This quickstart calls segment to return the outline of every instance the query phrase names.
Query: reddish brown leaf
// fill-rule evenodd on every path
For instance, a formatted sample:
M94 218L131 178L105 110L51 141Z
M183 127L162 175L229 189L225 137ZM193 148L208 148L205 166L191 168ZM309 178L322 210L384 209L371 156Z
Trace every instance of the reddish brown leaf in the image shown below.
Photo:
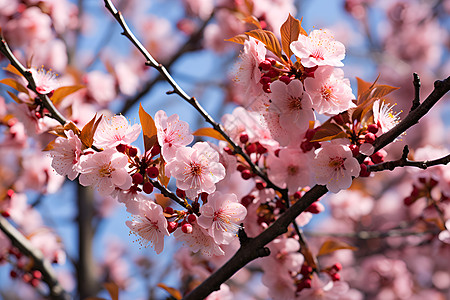
M51 141L42 151L49 151L53 149L54 148L55 140Z
M255 16L251 15L252 16L248 16L242 20L245 22L253 25L255 25L258 29L262 29L261 26L261 25L259 21Z
M182 296L180 291L174 288L168 286L162 283L158 283L157 286L165 290L173 297L178 300L182 299Z
M9 91L7 91L7 92L13 100L19 104L23 103L22 102L22 100L20 99L14 94Z
M281 47L279 42L275 35L272 32L264 30L258 29L256 29L249 32L246 32L246 34L260 41L264 44L265 44L267 49L273 53L278 57L281 59L283 59L281 51Z
M301 26L301 21L293 17L289 14L288 18L281 27L280 31L281 35L281 40L282 48L284 52L288 57L290 60L290 58L293 54L293 53L290 49L290 45L293 41L297 41L300 34L306 33L306 32Z
M111 297L111 300L118 300L119 292L119 288L116 283L110 282L104 284L105 289L107 290Z
M317 142L326 141L339 138L343 138L347 137L347 135L345 131L338 125L334 123L328 122L326 122L317 130L311 142Z
M139 111L139 115L140 121L142 128L143 133L144 143L145 152L149 151L157 141L157 130L153 119L143 108L141 104L140 103Z
M79 90L85 87L86 86L80 85L74 85L72 86L68 86L57 88L54 92L51 98L50 98L52 102L56 105L57 105L67 96L78 91Z
M3 68L4 70L16 75L20 76L24 77L23 76L13 65L9 64L7 67Z
M86 148L91 148L93 144L94 136L96 130L100 121L102 121L101 120L103 116L102 114L98 120L96 120L97 113L91 121L84 126L81 132L79 137L83 144Z
M200 128L193 133L194 136L204 136L214 138L214 139L226 141L226 140L219 132L212 128Z
M248 36L244 34L239 34L241 35L237 35L229 39L225 39L224 41L234 42L235 43L244 45L242 44L244 44L247 39L248 41Z
M321 247L317 256L321 256L329 254L337 250L346 249L353 250L351 251L356 251L358 248L341 241L333 240L329 239L324 242Z
M2 83L9 86L13 88L19 92L22 92L27 94L28 96L29 94L29 92L27 88L17 81L13 79L9 78L5 78L7 79L0 80L0 83Z

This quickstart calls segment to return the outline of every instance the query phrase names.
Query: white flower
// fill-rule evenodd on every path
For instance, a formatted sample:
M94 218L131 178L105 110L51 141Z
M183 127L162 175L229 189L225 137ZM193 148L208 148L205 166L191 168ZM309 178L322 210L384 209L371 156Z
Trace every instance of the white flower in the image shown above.
M225 253L221 248L208 233L207 231L195 223L192 226L192 232L188 234L182 232L181 228L177 228L177 229L174 233L175 238L180 241L185 245L191 248L192 252L197 253L195 252L201 251L201 253L207 256L217 255L218 256L224 255Z
M41 94L48 94L54 91L59 85L56 79L56 74L50 71L45 71L42 67L39 69L31 68L27 71L30 71L32 75L36 85L36 91Z
M396 126L400 119L398 115L402 112L394 113L393 108L396 104L390 105L386 104L384 100L376 100L373 104L373 113L374 123L379 126L379 132L385 133L391 129Z

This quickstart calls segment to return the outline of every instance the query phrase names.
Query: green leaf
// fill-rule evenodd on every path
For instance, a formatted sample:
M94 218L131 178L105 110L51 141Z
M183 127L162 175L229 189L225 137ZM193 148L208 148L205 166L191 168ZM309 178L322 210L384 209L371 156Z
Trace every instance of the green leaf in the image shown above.
M143 133L144 143L145 152L149 151L157 141L157 131L154 120L153 119L143 108L141 104L140 103L139 110L139 115L140 121L142 128Z
M273 53L278 57L283 60L284 60L282 56L280 43L279 42L276 36L272 32L260 29L256 29L249 32L246 32L246 34L260 41L265 45L267 49Z

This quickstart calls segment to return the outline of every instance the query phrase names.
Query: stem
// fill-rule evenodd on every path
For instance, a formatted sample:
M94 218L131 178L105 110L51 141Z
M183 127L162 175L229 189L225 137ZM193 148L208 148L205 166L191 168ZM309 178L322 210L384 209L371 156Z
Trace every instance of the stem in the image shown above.
M50 294L49 296L53 299L58 299L65 300L71 298L58 282L55 272L52 267L51 263L46 259L44 257L41 251L35 248L27 238L21 233L6 219L0 215L0 228L4 233L11 241L13 245L26 255L29 256L34 264L34 268L38 269L43 275L42 280L48 285Z

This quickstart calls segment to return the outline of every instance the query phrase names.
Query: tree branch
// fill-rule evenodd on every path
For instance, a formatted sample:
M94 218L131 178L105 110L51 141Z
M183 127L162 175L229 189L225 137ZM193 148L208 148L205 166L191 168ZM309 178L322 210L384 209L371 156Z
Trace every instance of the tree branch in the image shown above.
M58 282L56 275L49 261L45 259L41 251L37 249L32 245L30 241L2 216L0 214L0 228L11 241L13 245L17 248L23 253L28 256L33 260L34 266L37 269L43 274L42 280L49 286L50 295L49 296L53 299L62 299L60 300L71 299L67 293Z
M58 111L51 101L47 95L40 94L36 89L36 84L33 77L31 72L21 64L19 60L14 56L2 34L0 34L0 51L11 63L25 78L28 82L28 88L32 90L40 99L45 108L50 112L50 117L55 119L63 126L67 121L63 115Z
M387 170L391 171L398 167L403 167L408 166L415 167L423 169L427 169L429 167L439 165L447 165L450 161L450 154L440 158L432 160L418 161L412 161L407 158L409 151L408 146L405 146L403 150L403 156L399 159L394 161L390 161L372 165L368 165L367 168L369 172L377 172Z
M237 143L234 142L225 132L224 128L212 118L198 102L195 97L190 97L177 83L163 65L157 62L130 30L122 15L115 7L111 0L105 0L105 7L107 8L123 29L122 35L126 36L138 50L142 53L146 60L146 64L158 70L163 79L170 84L173 90L168 93L174 93L178 95L196 109L205 120L208 123L217 131L222 135L233 148L236 153L242 156L249 165L254 173L260 177L266 182L268 187L278 191L283 194L287 194L287 189L283 189L272 183L267 176L258 166L254 164L250 158Z
M413 73L413 83L415 90L415 94L411 109L410 111L412 111L416 109L420 104L420 90L421 84L420 79L417 73Z

